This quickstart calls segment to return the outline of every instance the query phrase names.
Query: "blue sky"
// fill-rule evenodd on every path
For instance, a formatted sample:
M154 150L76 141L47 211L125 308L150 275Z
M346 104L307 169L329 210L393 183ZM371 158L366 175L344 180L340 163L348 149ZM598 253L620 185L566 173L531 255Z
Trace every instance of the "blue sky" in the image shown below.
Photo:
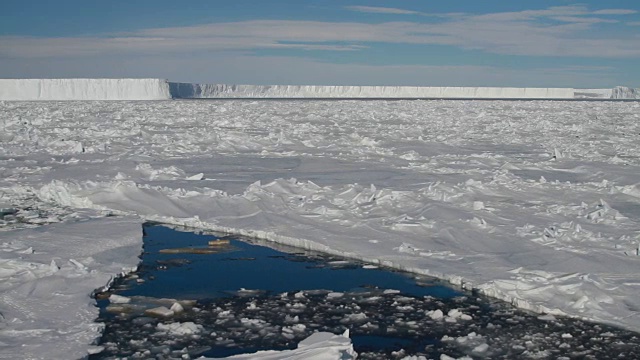
M474 86L610 87L616 85L640 86L640 2L636 0L581 1L481 1L475 0L441 1L413 0L391 1L210 0L190 1L143 0L131 1L65 1L3 0L0 4L0 77L159 77L177 81L220 83L274 84Z

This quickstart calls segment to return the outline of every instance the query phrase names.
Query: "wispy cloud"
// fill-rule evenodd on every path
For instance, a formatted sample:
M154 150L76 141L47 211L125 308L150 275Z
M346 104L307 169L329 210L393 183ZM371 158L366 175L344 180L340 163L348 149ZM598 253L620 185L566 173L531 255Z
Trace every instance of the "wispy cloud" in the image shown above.
M592 14L597 15L630 15L638 13L638 11L637 10L627 9L603 9L601 10L593 11Z
M345 9L358 12L369 13L391 14L412 15L421 14L420 12L416 11L409 10L397 8L382 7L362 6L346 6Z
M471 49L495 54L545 56L566 56L600 58L640 57L640 39L637 32L631 31L612 34L601 33L595 38L593 33L601 23L611 23L619 20L602 18L607 15L625 16L634 10L614 9L592 11L583 6L563 6L544 9L474 15L470 14L443 15L444 19L437 22L392 22L376 23L270 20L258 20L208 24L193 26L149 29L128 33L110 34L100 37L65 37L57 38L35 37L0 37L0 56L17 58L89 56L99 54L133 54L192 53L200 51L251 51L259 49L294 49L310 51L357 51L369 46L375 46L379 43L393 43L427 45L446 45L464 49ZM388 8L363 7L381 12L405 14L408 10ZM628 25L638 24L630 21Z
M567 16L554 16L549 18L551 19L563 22L572 23L586 23L590 24L603 23L617 23L621 21L613 19L608 19L593 17L589 17Z

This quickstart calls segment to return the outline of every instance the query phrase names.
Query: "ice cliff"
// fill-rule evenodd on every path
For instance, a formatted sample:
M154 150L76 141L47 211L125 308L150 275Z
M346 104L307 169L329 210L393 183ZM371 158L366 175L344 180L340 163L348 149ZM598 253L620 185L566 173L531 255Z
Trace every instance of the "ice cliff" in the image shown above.
M612 89L612 94L611 98L614 99L640 99L640 89L636 88L636 89L625 87L619 86Z
M427 87L405 86L312 86L290 85L236 85L214 84L169 83L172 98L439 98L490 99L640 99L640 90L626 87L618 87L611 89L538 88L467 87Z
M238 85L170 83L171 94L175 98L473 98L483 99L538 98L569 99L574 98L574 90L570 88L510 88L488 87L426 87L404 86L312 86L290 85Z
M412 98L489 99L640 99L640 90L626 87L618 87L611 89L536 88L464 87L373 86L253 85L202 84L169 82L162 79L0 79L0 100L157 100L203 98Z
M640 99L640 89L636 89L628 87L618 86L611 89L575 89L575 98L580 99Z
M162 79L0 79L0 100L166 100L171 98L167 81Z

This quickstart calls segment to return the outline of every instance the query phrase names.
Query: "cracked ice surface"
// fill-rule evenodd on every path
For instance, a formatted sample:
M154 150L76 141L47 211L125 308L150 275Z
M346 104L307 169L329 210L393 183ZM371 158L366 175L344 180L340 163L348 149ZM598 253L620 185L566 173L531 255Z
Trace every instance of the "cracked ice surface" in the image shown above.
M19 229L0 233L0 359L70 359L86 357L90 344L99 338L104 326L93 322L100 312L89 295L98 287L108 285L114 275L135 270L141 248L141 230L138 221L112 218L90 219L86 218L80 221L73 221L32 229Z
M365 260L447 279L533 310L582 317L640 330L637 270L640 260L640 159L638 155L640 103L608 103L532 101L228 101L0 103L0 200L1 208L19 208L26 198L60 209L61 219L78 210L139 216L146 219L237 233Z

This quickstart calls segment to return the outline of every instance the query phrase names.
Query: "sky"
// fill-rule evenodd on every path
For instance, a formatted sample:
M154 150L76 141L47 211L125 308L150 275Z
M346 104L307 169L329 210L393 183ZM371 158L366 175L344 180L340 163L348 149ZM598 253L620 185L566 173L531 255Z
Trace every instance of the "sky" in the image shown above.
M640 0L579 1L469 0L444 1L440 0L352 0L203 0L181 1L172 0L100 1L1 0L0 5L0 78L149 77L185 82L242 84L469 86L567 87L586 88L625 86L640 87Z

